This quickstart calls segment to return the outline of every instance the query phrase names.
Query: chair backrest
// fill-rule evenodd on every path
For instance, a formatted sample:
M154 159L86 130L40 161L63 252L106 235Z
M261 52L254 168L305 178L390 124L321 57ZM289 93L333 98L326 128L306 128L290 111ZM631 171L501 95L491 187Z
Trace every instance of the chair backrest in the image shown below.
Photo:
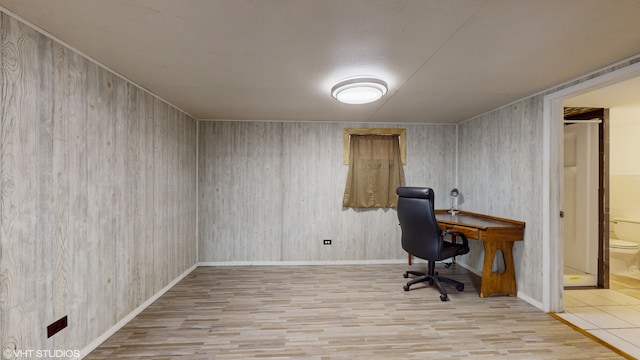
M402 233L402 245L403 249L414 256L428 260L442 260L442 232L435 218L434 205L434 193L431 188L409 187L399 187L395 192L399 195L397 211Z

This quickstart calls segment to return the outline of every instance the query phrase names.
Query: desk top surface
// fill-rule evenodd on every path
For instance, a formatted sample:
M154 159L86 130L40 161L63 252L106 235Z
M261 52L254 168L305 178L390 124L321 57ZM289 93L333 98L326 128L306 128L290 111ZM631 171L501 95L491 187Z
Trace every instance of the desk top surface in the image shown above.
M519 221L495 217L487 215L461 211L457 214L453 215L446 210L436 210L436 221L445 223L463 226L468 226L480 229L499 228L525 228L525 223Z

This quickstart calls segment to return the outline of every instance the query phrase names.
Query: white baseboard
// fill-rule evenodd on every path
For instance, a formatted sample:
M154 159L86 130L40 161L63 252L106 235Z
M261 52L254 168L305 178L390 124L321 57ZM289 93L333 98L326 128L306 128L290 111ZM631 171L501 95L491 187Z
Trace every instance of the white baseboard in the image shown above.
M199 264L195 264L188 269L176 278L146 301L139 306L138 307L93 341L83 349L81 350L79 359L82 359L94 350L111 336L119 330L141 312L154 302L171 288L195 269Z
M519 291L517 293L517 297L538 308L542 310L543 310L543 306L542 302L538 301L523 293ZM471 267L469 265L462 263L455 263L458 265L479 276L483 276L482 275L481 271Z
M317 265L365 265L369 264L373 265L378 264L398 264L407 263L407 259L391 259L389 260L343 260L321 261L233 261L199 262L196 266L294 266Z
M534 299L527 295L519 291L517 293L517 297L536 307L541 310L544 311L544 307L542 302Z
M476 275L481 277L482 275L482 274L481 270L476 269L467 264L460 262L456 262L456 265L458 265L462 267Z

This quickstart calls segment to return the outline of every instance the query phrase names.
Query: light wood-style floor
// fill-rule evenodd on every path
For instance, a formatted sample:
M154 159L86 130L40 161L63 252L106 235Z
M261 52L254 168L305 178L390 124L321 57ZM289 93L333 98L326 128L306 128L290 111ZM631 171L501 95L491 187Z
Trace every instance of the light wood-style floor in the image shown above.
M438 264L440 275L447 275L465 283L465 291L461 293L448 286L450 301L441 302L436 290L419 285L406 292L402 288L406 280L402 275L409 265L388 265L199 267L90 354L85 359L246 359L255 358L304 359L431 359L463 358L484 359L507 358L526 359L620 359L621 355L518 298L505 296L479 297L479 278L461 267L446 269ZM415 270L425 269L425 264L414 264L411 268Z

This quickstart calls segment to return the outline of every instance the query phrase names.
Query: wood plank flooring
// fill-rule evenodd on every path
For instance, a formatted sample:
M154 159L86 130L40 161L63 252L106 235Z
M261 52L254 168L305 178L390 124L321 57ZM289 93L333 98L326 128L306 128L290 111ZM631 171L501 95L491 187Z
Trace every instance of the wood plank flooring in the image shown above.
M435 289L419 284L406 293L402 288L406 280L402 275L409 265L392 265L270 266L223 267L199 267L90 354L85 359L244 359L268 358L289 359L435 359L460 358L486 359L503 358L532 359L618 359L622 356L518 298L505 296L479 297L479 278L460 267L447 269L438 264L440 274L465 282L465 291L460 293L448 286L450 302L441 302ZM413 264L411 269L421 271L426 264Z

